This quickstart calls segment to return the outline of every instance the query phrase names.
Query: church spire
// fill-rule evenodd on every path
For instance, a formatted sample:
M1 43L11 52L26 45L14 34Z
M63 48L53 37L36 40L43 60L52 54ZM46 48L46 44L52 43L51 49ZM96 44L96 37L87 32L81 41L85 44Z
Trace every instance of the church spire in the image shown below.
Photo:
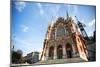
M50 24L51 29L52 28L55 21L54 22L54 17L52 16Z
M66 11L66 18L68 21L69 18L68 11Z

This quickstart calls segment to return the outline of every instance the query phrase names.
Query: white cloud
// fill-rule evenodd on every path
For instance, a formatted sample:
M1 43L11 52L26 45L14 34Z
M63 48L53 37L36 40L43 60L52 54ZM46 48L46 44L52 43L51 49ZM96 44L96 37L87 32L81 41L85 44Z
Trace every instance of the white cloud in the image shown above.
M54 6L56 7L52 6L50 11L51 11L54 18L58 18L59 14L60 6L58 5Z
M67 6L68 12L70 12L71 6L72 5L64 5Z
M39 3L37 3L37 5L40 11L40 14L43 15L44 13L44 11L41 4Z
M73 16L73 15L76 16L76 14L78 13L78 6L77 5L67 5L68 13L70 13L70 16ZM70 13L71 12L71 13Z
M74 12L73 10L73 12L75 16L78 12L78 7L79 6L75 5L73 7Z
M43 9L43 5L41 3L36 3L39 9L39 11L41 15L44 15L46 18L48 17L51 16L51 20L54 21L54 19L53 18L55 18L55 19L58 18L59 15L60 5L55 5L54 3L52 6L51 4L45 4L44 6L45 6L45 9ZM50 15L48 16L48 15ZM52 17L54 17L52 18ZM49 11L49 12L48 12Z
M95 23L95 19L94 19L88 23L88 26L93 26Z
M40 13L42 16L44 13L44 12L41 8Z
M15 2L15 8L20 12L22 12L25 7L26 7L26 3L21 1L19 2Z
M33 45L26 40L22 39L16 37L15 39L14 37L14 41L18 43L21 43L22 45L29 46Z
M61 6L56 4L57 5L53 4L54 5L47 4L46 7L50 7L46 9L51 12L49 13L46 14L48 15L49 14L51 17L51 23L54 23L59 16L59 11Z
M28 32L29 31L29 27L25 25L21 25L21 28L22 32Z
M55 8L55 14L56 18L58 18L59 10L60 10L60 6L58 5L56 5Z
M85 23L86 25L85 29L87 32L88 36L92 36L95 29L95 19L94 19L89 22Z

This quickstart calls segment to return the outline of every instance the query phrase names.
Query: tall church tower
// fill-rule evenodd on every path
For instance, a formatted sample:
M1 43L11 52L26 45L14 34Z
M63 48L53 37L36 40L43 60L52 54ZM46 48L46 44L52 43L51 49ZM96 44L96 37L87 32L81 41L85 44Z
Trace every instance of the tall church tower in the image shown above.
M84 61L88 61L87 56L88 58L88 55L86 47L86 42L85 40L81 35L79 31L79 27L78 26L72 18L68 16L68 15L67 13L67 17L65 20L63 17L59 17L53 25L51 23L48 27L48 30L47 30L45 39L44 40L43 49L41 57L40 61L41 59L41 61L45 60L43 61L48 60L62 59L66 59L66 60L70 58L72 59L75 58L80 58L84 60Z

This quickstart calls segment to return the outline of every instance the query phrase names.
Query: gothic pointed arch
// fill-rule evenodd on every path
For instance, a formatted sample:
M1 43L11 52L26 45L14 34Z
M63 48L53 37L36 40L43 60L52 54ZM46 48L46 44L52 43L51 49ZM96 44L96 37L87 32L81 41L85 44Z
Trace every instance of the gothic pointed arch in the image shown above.
M66 47L67 58L72 58L72 47L70 43L68 43L67 42Z
M53 59L54 53L54 47L52 45L49 49L49 59Z
M62 59L63 54L62 45L59 45L57 48L57 57L58 59Z

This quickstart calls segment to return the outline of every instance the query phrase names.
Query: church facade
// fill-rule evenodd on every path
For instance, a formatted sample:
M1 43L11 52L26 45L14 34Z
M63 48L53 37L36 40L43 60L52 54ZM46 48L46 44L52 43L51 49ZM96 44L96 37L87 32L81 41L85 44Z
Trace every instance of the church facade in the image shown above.
M59 17L55 22L55 23L49 25L48 28L45 39L44 40L43 47L42 56L41 54L41 59L40 59L41 61L50 60L61 59L76 58L76 57L84 59L86 61L88 61L88 54L86 46L86 42L84 38L82 37L80 31L79 33L79 29L77 25L71 17L69 17L65 19L63 17Z

